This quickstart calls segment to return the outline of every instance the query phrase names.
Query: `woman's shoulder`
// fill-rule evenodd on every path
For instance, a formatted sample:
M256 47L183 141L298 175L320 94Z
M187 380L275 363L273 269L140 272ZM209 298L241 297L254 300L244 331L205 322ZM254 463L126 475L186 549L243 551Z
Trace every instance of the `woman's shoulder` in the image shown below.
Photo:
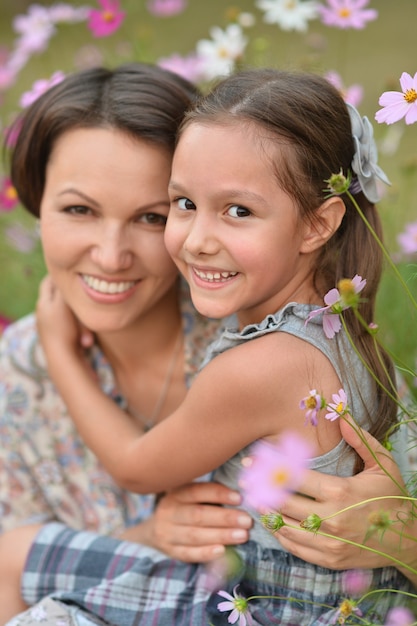
M37 330L35 313L31 313L23 317L6 327L0 339L0 354L2 359L14 357L18 359L23 358L23 359L39 345L39 338Z

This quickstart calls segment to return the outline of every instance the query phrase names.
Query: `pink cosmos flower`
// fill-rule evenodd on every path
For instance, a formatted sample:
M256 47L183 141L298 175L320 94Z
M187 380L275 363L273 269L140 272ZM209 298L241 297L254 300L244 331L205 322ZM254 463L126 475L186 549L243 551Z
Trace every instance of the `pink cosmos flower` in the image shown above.
M94 37L105 37L110 35L118 29L124 20L126 13L120 10L120 5L119 0L97 0L102 9L90 9L88 17L88 27Z
M334 422L335 420L349 412L349 408L347 402L347 397L345 391L341 388L338 393L332 394L332 398L333 402L327 405L328 412L324 418Z
M11 211L19 202L18 196L16 190L11 181L9 177L4 177L0 189L0 211L4 212Z
M407 224L404 231L398 235L397 239L401 247L403 253L408 255L417 253L417 221L412 223Z
M341 76L335 71L330 71L324 76L341 94L345 102L349 103L354 106L358 107L362 100L364 91L362 86L358 84L354 84L349 87L345 87L342 80Z
M0 315L0 335L2 334L7 327L8 326L12 323L12 320L8 318L1 314Z
M231 611L231 613L228 618L228 622L231 624L238 622L238 626L251 626L253 623L252 617L249 611L248 602L245 598L237 594L238 584L233 590L233 596L224 590L218 591L218 595L228 600L218 603L217 607L220 612Z
M343 587L346 594L353 597L362 595L364 593L369 589L372 581L372 575L369 571L363 570L352 570L354 569L346 571L343 577Z
M318 413L321 408L324 408L325 404L320 394L317 393L316 389L314 389L309 392L309 395L301 400L299 405L300 409L305 410L306 408L306 425L309 421L314 426L316 426L318 422L317 417Z
M376 112L375 118L378 123L382 123L391 124L396 122L405 117L405 123L409 125L417 122L417 71L413 77L406 72L403 72L400 79L400 83L402 92L390 91L384 92L379 99L379 103L383 108Z
M263 513L277 510L293 491L300 485L309 461L313 453L311 446L302 438L298 435L293 433L284 433L279 442L275 444L261 440L255 443L252 448L250 460L242 469L239 483L242 488L244 500L248 506Z
M168 17L179 14L184 11L187 5L187 0L148 0L147 5L148 11L152 14L159 17Z
M352 600L348 599L344 599L340 604L335 616L334 623L345 624L346 620L354 614L358 615L360 618L363 614L357 605L357 603Z
M323 314L323 329L326 337L330 339L334 337L336 333L340 331L341 327L340 313L345 310L352 307L356 307L359 302L358 294L362 291L366 284L366 279L362 279L360 275L355 275L353 279L342 279L338 284L339 289L331 289L324 297L324 301L327 306L311 311L307 317L305 324L318 315Z
M58 71L53 73L49 79L40 79L35 81L32 86L31 90L23 93L20 99L19 105L23 108L25 108L29 106L38 99L41 95L47 91L52 87L60 83L65 78L65 74L61 71Z
M412 612L408 608L402 607L396 607L389 610L387 614L386 620L384 626L411 626L415 624L416 620Z
M182 56L178 54L173 54L169 57L165 57L160 59L157 64L164 69L168 70L177 74L193 83L197 83L204 78L204 69L202 60L196 53L192 53L186 56Z
M7 227L6 227L4 231L6 239L11 247L24 254L28 254L33 251L39 238L39 235L36 229L31 230L19 223L14 223Z
M323 24L343 29L351 28L356 29L360 29L364 28L367 22L374 20L378 17L378 12L374 9L364 9L370 0L327 0L328 6L319 5L317 9L321 17Z
M15 121L11 126L4 128L4 138L5 144L7 148L13 148L15 145L21 129L22 121Z
M34 4L29 6L27 13L23 15L17 15L13 21L13 29L20 35L18 45L22 45L24 48L32 53L42 51L46 48L51 37L57 31L50 17L49 9L38 4Z

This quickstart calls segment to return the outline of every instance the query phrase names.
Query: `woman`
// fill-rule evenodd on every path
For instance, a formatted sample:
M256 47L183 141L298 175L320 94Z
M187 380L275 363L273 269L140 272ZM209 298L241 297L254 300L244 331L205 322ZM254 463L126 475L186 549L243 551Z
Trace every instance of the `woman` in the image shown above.
M104 391L136 420L150 427L170 413L181 402L209 343L217 333L220 323L201 318L192 307L185 284L179 282L177 270L164 248L163 234L169 206L167 189L177 127L197 91L185 80L161 68L133 63L113 70L93 69L74 74L39 98L23 115L23 124L12 159L12 178L24 207L40 219L42 241L46 265L78 320L96 334L94 343L85 354ZM77 434L62 401L48 376L33 314L10 326L1 340L0 363L1 446L0 451L2 531L24 525L58 521L74 529L92 530L152 545L182 560L207 560L223 549L223 544L246 540L250 518L245 515L200 502L218 504L236 501L238 495L210 483L190 486L163 497L153 516L154 496L137 496L119 488ZM20 576L13 577L10 565L2 558L4 581L0 623L24 607L18 594Z

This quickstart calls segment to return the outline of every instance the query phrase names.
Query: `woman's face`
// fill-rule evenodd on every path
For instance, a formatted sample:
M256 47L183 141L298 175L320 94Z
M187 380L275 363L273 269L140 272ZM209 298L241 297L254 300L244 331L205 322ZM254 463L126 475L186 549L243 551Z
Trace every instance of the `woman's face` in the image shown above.
M82 322L95 332L122 330L165 304L165 298L170 298L177 279L177 271L164 246L164 232L169 206L167 190L172 158L168 150L145 141L133 139L119 131L107 128L82 128L68 131L59 137L53 149L47 166L45 187L41 203L41 235L45 259L48 271L70 307Z

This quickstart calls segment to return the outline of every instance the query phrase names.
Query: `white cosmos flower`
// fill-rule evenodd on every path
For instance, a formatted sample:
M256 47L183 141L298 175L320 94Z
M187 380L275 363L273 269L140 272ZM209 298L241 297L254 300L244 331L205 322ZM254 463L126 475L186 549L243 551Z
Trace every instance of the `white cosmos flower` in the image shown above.
M198 55L201 60L202 69L205 80L210 80L219 76L228 75L233 71L236 61L242 57L247 43L247 39L243 34L242 28L237 24L231 24L224 30L218 27L211 28L210 32L211 40L205 39L201 40L197 43L196 50Z
M282 29L287 31L294 30L301 32L307 32L308 21L318 17L318 3L313 0L257 0L256 5L259 9L265 12L264 21L271 24L275 23L279 25Z

